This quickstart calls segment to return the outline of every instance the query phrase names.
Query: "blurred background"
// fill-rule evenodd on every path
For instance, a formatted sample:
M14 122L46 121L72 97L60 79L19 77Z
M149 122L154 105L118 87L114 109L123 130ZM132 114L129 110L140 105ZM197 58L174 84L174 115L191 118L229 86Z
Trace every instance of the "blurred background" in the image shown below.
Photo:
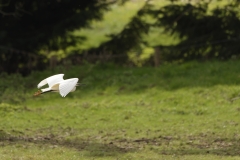
M0 147L0 159L47 159L56 160L77 159L86 160L93 159L110 160L114 159L149 160L165 159L170 160L183 159L188 160L211 160L216 159L233 160L240 159L240 78L240 0L0 0ZM66 98L62 98L59 93L50 93L39 96L32 96L37 90L37 84L42 80L50 76L61 73L65 73L64 79L79 77L79 83L85 84L78 87L75 92L68 94Z
M42 70L55 67L59 65L66 67L73 65L81 65L87 63L99 63L101 64L110 63L127 66L158 66L164 63L180 63L191 60L204 61L219 59L219 60L238 59L240 54L240 23L239 0L96 0L80 1L54 0L50 1L46 0L39 1L33 0L29 1L25 0L0 0L0 72L13 73L19 73L24 76L29 74L35 70Z

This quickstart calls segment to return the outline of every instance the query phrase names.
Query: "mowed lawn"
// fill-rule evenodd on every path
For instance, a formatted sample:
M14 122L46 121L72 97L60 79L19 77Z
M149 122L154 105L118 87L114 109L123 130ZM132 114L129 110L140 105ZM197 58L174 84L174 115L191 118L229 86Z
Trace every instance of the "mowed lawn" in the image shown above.
M196 160L210 160L214 159L235 160L240 159L240 71L240 61L218 62L190 62L182 64L165 64L158 68L146 67L139 68L119 67L112 65L95 65L73 66L69 68L59 67L52 71L36 72L27 77L22 77L18 75L10 75L2 74L0 78L1 97L0 110L0 159L32 159L36 160L47 159L59 160L72 159L102 159L107 160L124 159L151 159L156 160L160 159L173 160L177 159ZM64 98L57 93L50 93L36 97L31 96L37 90L36 85L43 79L51 75L65 72L65 78L78 77L84 85L78 88L76 92L71 93Z

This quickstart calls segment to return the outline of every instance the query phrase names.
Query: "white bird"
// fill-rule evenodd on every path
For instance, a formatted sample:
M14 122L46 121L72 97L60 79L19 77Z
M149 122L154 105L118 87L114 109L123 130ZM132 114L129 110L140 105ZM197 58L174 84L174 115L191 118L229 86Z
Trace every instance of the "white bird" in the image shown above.
M76 86L78 86L78 78L73 78L64 80L63 78L64 74L56 74L58 75L54 75L43 80L36 86L39 88L40 88L45 85L48 84L49 86L50 87L46 88L40 90L33 95L36 96L44 93L51 92L59 92L62 97L64 97L70 92L74 92L76 90Z

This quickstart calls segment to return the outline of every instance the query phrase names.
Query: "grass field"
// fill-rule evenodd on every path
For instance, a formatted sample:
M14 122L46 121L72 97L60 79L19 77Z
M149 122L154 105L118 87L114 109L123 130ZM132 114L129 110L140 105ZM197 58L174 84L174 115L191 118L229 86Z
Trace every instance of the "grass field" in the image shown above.
M125 159L151 159L156 160L161 159L172 160L179 159L210 160L214 159L235 160L240 159L240 127L239 123L240 115L240 75L239 71L240 61L230 61L226 62L206 62L202 63L192 62L181 64L166 64L156 68L147 67L137 68L119 67L112 65L95 65L73 66L69 68L59 67L54 70L33 73L27 77L22 77L18 75L11 75L1 74L0 79L0 101L0 159L32 159L36 160L47 159L59 160L64 159ZM76 92L72 93L63 98L57 93L51 93L35 97L31 95L38 90L34 87L44 78L57 73L65 73L65 78L77 77L86 85L78 88Z

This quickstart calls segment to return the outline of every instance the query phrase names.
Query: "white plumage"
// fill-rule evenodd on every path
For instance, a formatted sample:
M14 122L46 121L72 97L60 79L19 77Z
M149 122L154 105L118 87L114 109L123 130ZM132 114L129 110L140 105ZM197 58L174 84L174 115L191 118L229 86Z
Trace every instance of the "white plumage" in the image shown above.
M50 87L54 85L59 82L63 81L64 79L63 78L64 74L56 74L58 75L54 75L43 80L36 86L39 88L40 88L45 85L48 84L49 86Z
M59 86L59 90L62 97L64 97L70 92L72 92L76 90L76 86L78 81L78 78L71 78L73 79L68 79L61 82Z
M42 89L34 94L35 96L48 92L59 92L62 97L64 97L70 92L72 92L76 90L76 86L78 86L78 78L73 78L64 80L63 78L64 74L56 74L58 75L54 75L43 80L36 86L39 88L40 88L47 84L50 86L47 88Z

